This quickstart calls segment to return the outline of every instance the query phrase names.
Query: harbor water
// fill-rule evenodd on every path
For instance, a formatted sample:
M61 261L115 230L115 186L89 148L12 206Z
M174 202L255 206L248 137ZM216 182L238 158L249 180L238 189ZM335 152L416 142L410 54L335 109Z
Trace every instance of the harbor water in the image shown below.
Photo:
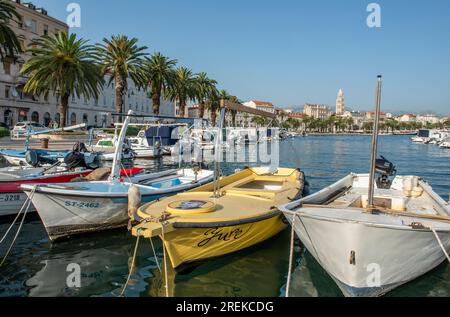
M15 244L6 262L0 269L0 296L118 296L127 278L136 240L124 229L88 235L54 244L50 242L37 215L29 215ZM284 296L289 257L290 229L272 239L249 249L195 266L179 275L169 271L169 289L172 296L218 296L222 297L259 296ZM311 136L293 138L280 142L280 166L300 168L305 172L312 191L316 191L336 181L351 172L368 173L370 154L370 136ZM395 164L400 175L417 175L429 182L437 193L447 200L450 192L450 149L441 149L434 145L414 144L405 136L380 136L379 154L383 155ZM296 265L292 283L291 296L343 296L334 282L297 240L295 253ZM165 292L163 279L158 267L162 261L162 247L159 240L154 239L157 256L155 260L150 242L141 240L136 261L136 266L124 296L163 296ZM391 292L386 296L450 296L450 265L444 263L430 273ZM68 288L67 280L71 273L70 264L80 265L81 273L81 288ZM162 160L146 163L155 170L177 167L168 157ZM232 173L235 169L252 164L225 164L223 168L224 173ZM6 231L12 219L0 219L0 236ZM2 243L0 247L0 256L4 255L10 243Z

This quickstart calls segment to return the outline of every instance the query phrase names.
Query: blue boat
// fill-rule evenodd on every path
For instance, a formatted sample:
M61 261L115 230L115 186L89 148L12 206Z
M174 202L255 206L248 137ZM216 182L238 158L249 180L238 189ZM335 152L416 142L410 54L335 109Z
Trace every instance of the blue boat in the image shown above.
M27 155L30 155L31 152L35 154L37 159L41 161L45 161L48 163L53 163L59 160L62 160L68 155L69 151L60 151L38 150L18 150L4 149L0 149L0 154L11 164L20 166L29 165L27 161Z

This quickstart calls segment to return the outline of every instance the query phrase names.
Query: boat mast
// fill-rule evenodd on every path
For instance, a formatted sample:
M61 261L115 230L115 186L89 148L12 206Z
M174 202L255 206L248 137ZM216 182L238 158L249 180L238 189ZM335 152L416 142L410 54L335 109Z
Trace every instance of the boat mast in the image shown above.
M218 133L216 137L215 147L214 174L214 197L217 198L220 196L220 165L222 150L221 146L222 144L222 134L224 123L225 118L226 108L224 100L220 100L220 105L221 109L220 114L220 118L218 130Z
M381 103L382 77L382 76L378 74L378 78L376 94L376 105L374 122L373 129L372 141L371 150L371 161L369 181L368 202L368 209L374 209L374 194L376 163L378 143L379 126Z
M120 168L122 156L123 146L125 140L126 134L130 119L130 116L133 115L133 111L129 110L128 114L126 117L121 130L117 143L114 155L114 157L111 174L110 177L110 182L118 182L120 179Z

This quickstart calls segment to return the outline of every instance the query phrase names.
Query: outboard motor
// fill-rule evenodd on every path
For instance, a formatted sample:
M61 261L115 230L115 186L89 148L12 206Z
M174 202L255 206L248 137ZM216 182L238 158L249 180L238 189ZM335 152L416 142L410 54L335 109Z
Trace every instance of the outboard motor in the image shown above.
M74 146L72 152L67 155L64 159L64 162L70 170L78 167L95 169L98 168L98 164L96 161L96 155L92 155L88 151L84 143L78 141Z
M53 165L58 162L57 160L53 159L45 158L40 155L39 154L36 150L28 150L26 153L25 158L26 162L30 165L34 167L37 167L48 164L49 165Z
M376 162L376 171L377 177L376 181L378 188L384 189L388 189L390 188L392 184L392 180L389 178L395 176L397 171L393 163L388 160L383 156L380 157L382 158L377 159Z

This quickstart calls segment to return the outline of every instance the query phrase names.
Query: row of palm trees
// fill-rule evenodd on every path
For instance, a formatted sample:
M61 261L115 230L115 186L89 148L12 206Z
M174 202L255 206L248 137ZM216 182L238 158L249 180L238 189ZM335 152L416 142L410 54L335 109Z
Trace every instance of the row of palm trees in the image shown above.
M138 88L147 90L153 104L153 114L159 115L162 97L179 104L180 116L184 117L186 107L189 101L197 101L199 106L199 117L203 118L207 107L211 112L211 120L215 122L220 98L228 99L232 97L225 91L218 91L216 81L203 72L196 74L191 70L185 67L176 67L178 61L165 56L158 52L151 55L147 54L147 46L139 46L137 38L129 38L123 35L115 35L110 38L104 38L101 44L91 45L88 41L66 32L62 32L52 35L45 35L34 41L27 50L32 56L22 67L21 74L28 77L27 82L24 87L24 92L39 95L56 94L59 98L58 112L60 113L60 126L64 126L70 98L72 96L97 99L105 84L110 85L114 82L116 113L123 113L124 97L127 92L127 84L130 79ZM0 58L12 57L22 52L19 42L8 24L11 19L20 18L11 2L0 0ZM108 83L104 82L105 74L109 78Z

